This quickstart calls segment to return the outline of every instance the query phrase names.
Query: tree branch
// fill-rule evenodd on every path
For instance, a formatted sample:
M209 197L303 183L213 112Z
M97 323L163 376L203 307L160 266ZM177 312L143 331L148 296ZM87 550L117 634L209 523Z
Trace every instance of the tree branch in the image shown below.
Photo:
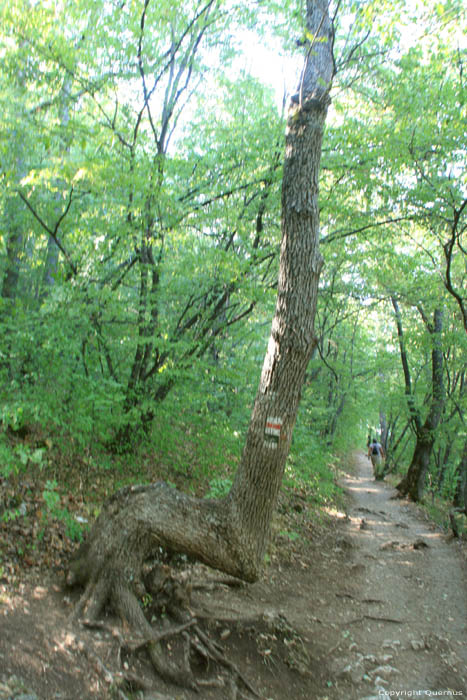
M72 271L74 276L77 276L78 271L71 258L64 247L57 234L59 227L69 211L71 206L73 193L73 186L70 191L67 204L64 210L58 219L53 229L49 227L36 210L30 203L20 190L16 190L18 194L29 210L42 227L50 236L54 241L59 249L61 251Z

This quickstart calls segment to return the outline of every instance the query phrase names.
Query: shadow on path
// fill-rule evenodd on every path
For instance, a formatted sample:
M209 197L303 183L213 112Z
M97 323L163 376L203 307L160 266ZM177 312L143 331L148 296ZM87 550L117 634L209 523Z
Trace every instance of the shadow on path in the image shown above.
M354 475L346 475L341 484L351 497L347 526L355 554L352 577L349 581L349 596L359 603L346 624L353 643L350 648L355 654L349 665L348 674L357 681L364 669L367 691L363 683L355 698L395 696L397 691L412 697L467 696L467 590L463 552L457 541L450 539L428 520L414 504L395 498L395 491L383 482L374 480L370 461L360 452L354 455ZM374 657L378 657L380 667L374 668Z

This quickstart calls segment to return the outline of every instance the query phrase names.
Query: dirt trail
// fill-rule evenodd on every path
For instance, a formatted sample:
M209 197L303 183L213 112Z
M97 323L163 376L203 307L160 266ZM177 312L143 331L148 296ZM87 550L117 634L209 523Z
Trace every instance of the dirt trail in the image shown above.
M355 475L343 478L343 486L351 497L347 530L354 548L353 569L355 576L348 580L348 594L355 607L355 621L346 623L353 641L348 648L356 654L348 663L348 675L355 683L353 698L372 697L359 681L362 668L374 684L373 697L395 696L397 691L405 691L406 696L418 697L455 695L467 697L467 591L464 559L459 544L449 538L423 517L413 504L396 499L394 490L384 483L374 481L370 461L361 453L355 456Z
M224 585L218 573L196 565L192 569L194 588L191 604L193 614L207 625L214 640L257 689L261 700L380 700L385 697L467 697L467 598L465 545L453 540L429 522L415 505L394 498L395 492L388 484L373 481L370 462L360 452L348 460L348 469L340 481L346 492L347 513L335 511L318 521L315 507L300 493L283 494L276 517L269 561L261 580L253 585ZM121 636L118 621L109 618L101 631L72 624L70 614L80 592L71 595L61 587L59 573L20 567L17 579L0 578L0 700L25 697L35 700L103 700L114 696L109 687L122 671ZM129 668L152 685L148 693L122 696L158 700L231 700L235 694L221 680L221 669L206 668L206 675L220 681L197 692L165 686L151 671L143 653L128 656ZM243 689L238 698L254 698Z

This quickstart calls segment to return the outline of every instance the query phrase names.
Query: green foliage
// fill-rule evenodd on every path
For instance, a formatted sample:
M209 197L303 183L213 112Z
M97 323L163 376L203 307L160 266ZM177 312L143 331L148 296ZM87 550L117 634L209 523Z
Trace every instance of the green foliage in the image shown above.
M7 441L0 439L0 476L7 478L11 475L16 477L29 466L36 468L43 469L45 462L45 449L31 447L19 441L16 445L12 446Z
M78 542L82 541L87 528L84 523L79 522L69 511L66 507L62 509L60 495L57 490L58 486L57 482L53 480L47 480L42 494L47 510L47 518L59 520L65 524L65 534L72 540Z
M175 485L220 498L227 492L240 457L274 309L280 239L280 192L284 126L272 88L263 83L255 54L241 55L244 35L273 53L296 58L307 31L297 2L231 3L185 3L183 7L166 2L116 5L82 0L64 5L13 0L0 9L0 404L0 477L13 478L32 468L52 477L44 492L50 518L62 518L74 538L76 524L56 500L77 456L91 469L114 470L116 484L153 477L145 463ZM433 387L430 369L431 340L419 310L430 316L436 303L443 307L446 321L443 336L446 406L436 438L431 480L446 498L453 497L464 440L466 348L462 317L465 283L466 114L463 83L465 10L459 1L414 4L398 2L340 2L334 47L338 69L323 151L320 191L323 269L316 322L317 349L309 367L285 478L287 485L307 488L317 502L327 502L335 493L336 455L365 444L368 431L377 432L383 413L389 426L388 442L394 467L406 471L414 443L390 296L395 294L402 308L414 406L423 413ZM54 465L48 449L17 437L32 425L43 431L60 450L62 463ZM127 460L114 456L126 450L133 454Z
M209 483L210 488L208 492L207 492L205 497L215 499L224 498L228 493L232 485L232 480L228 478L216 477L211 479Z
M56 481L52 481L48 480L45 485L45 488L42 495L46 505L51 514L56 515L58 509L58 505L60 501L60 497L56 490L58 485Z
M293 442L286 466L284 481L284 486L295 488L304 488L314 502L323 505L331 502L334 498L339 489L336 483L336 460L326 446L324 441L319 439L299 417L294 433Z
M288 539L292 542L296 541L296 540L300 539L300 534L295 531L288 531L284 530L279 532L280 535L287 538Z

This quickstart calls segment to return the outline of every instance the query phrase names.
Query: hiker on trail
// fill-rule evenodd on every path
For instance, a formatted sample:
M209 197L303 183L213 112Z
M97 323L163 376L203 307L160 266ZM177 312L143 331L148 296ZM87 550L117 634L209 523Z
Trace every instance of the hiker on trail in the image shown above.
M372 463L375 480L382 480L384 477L383 469L384 467L383 462L384 456L385 458L384 450L381 444L374 438L369 445L368 450L368 458L370 458Z

